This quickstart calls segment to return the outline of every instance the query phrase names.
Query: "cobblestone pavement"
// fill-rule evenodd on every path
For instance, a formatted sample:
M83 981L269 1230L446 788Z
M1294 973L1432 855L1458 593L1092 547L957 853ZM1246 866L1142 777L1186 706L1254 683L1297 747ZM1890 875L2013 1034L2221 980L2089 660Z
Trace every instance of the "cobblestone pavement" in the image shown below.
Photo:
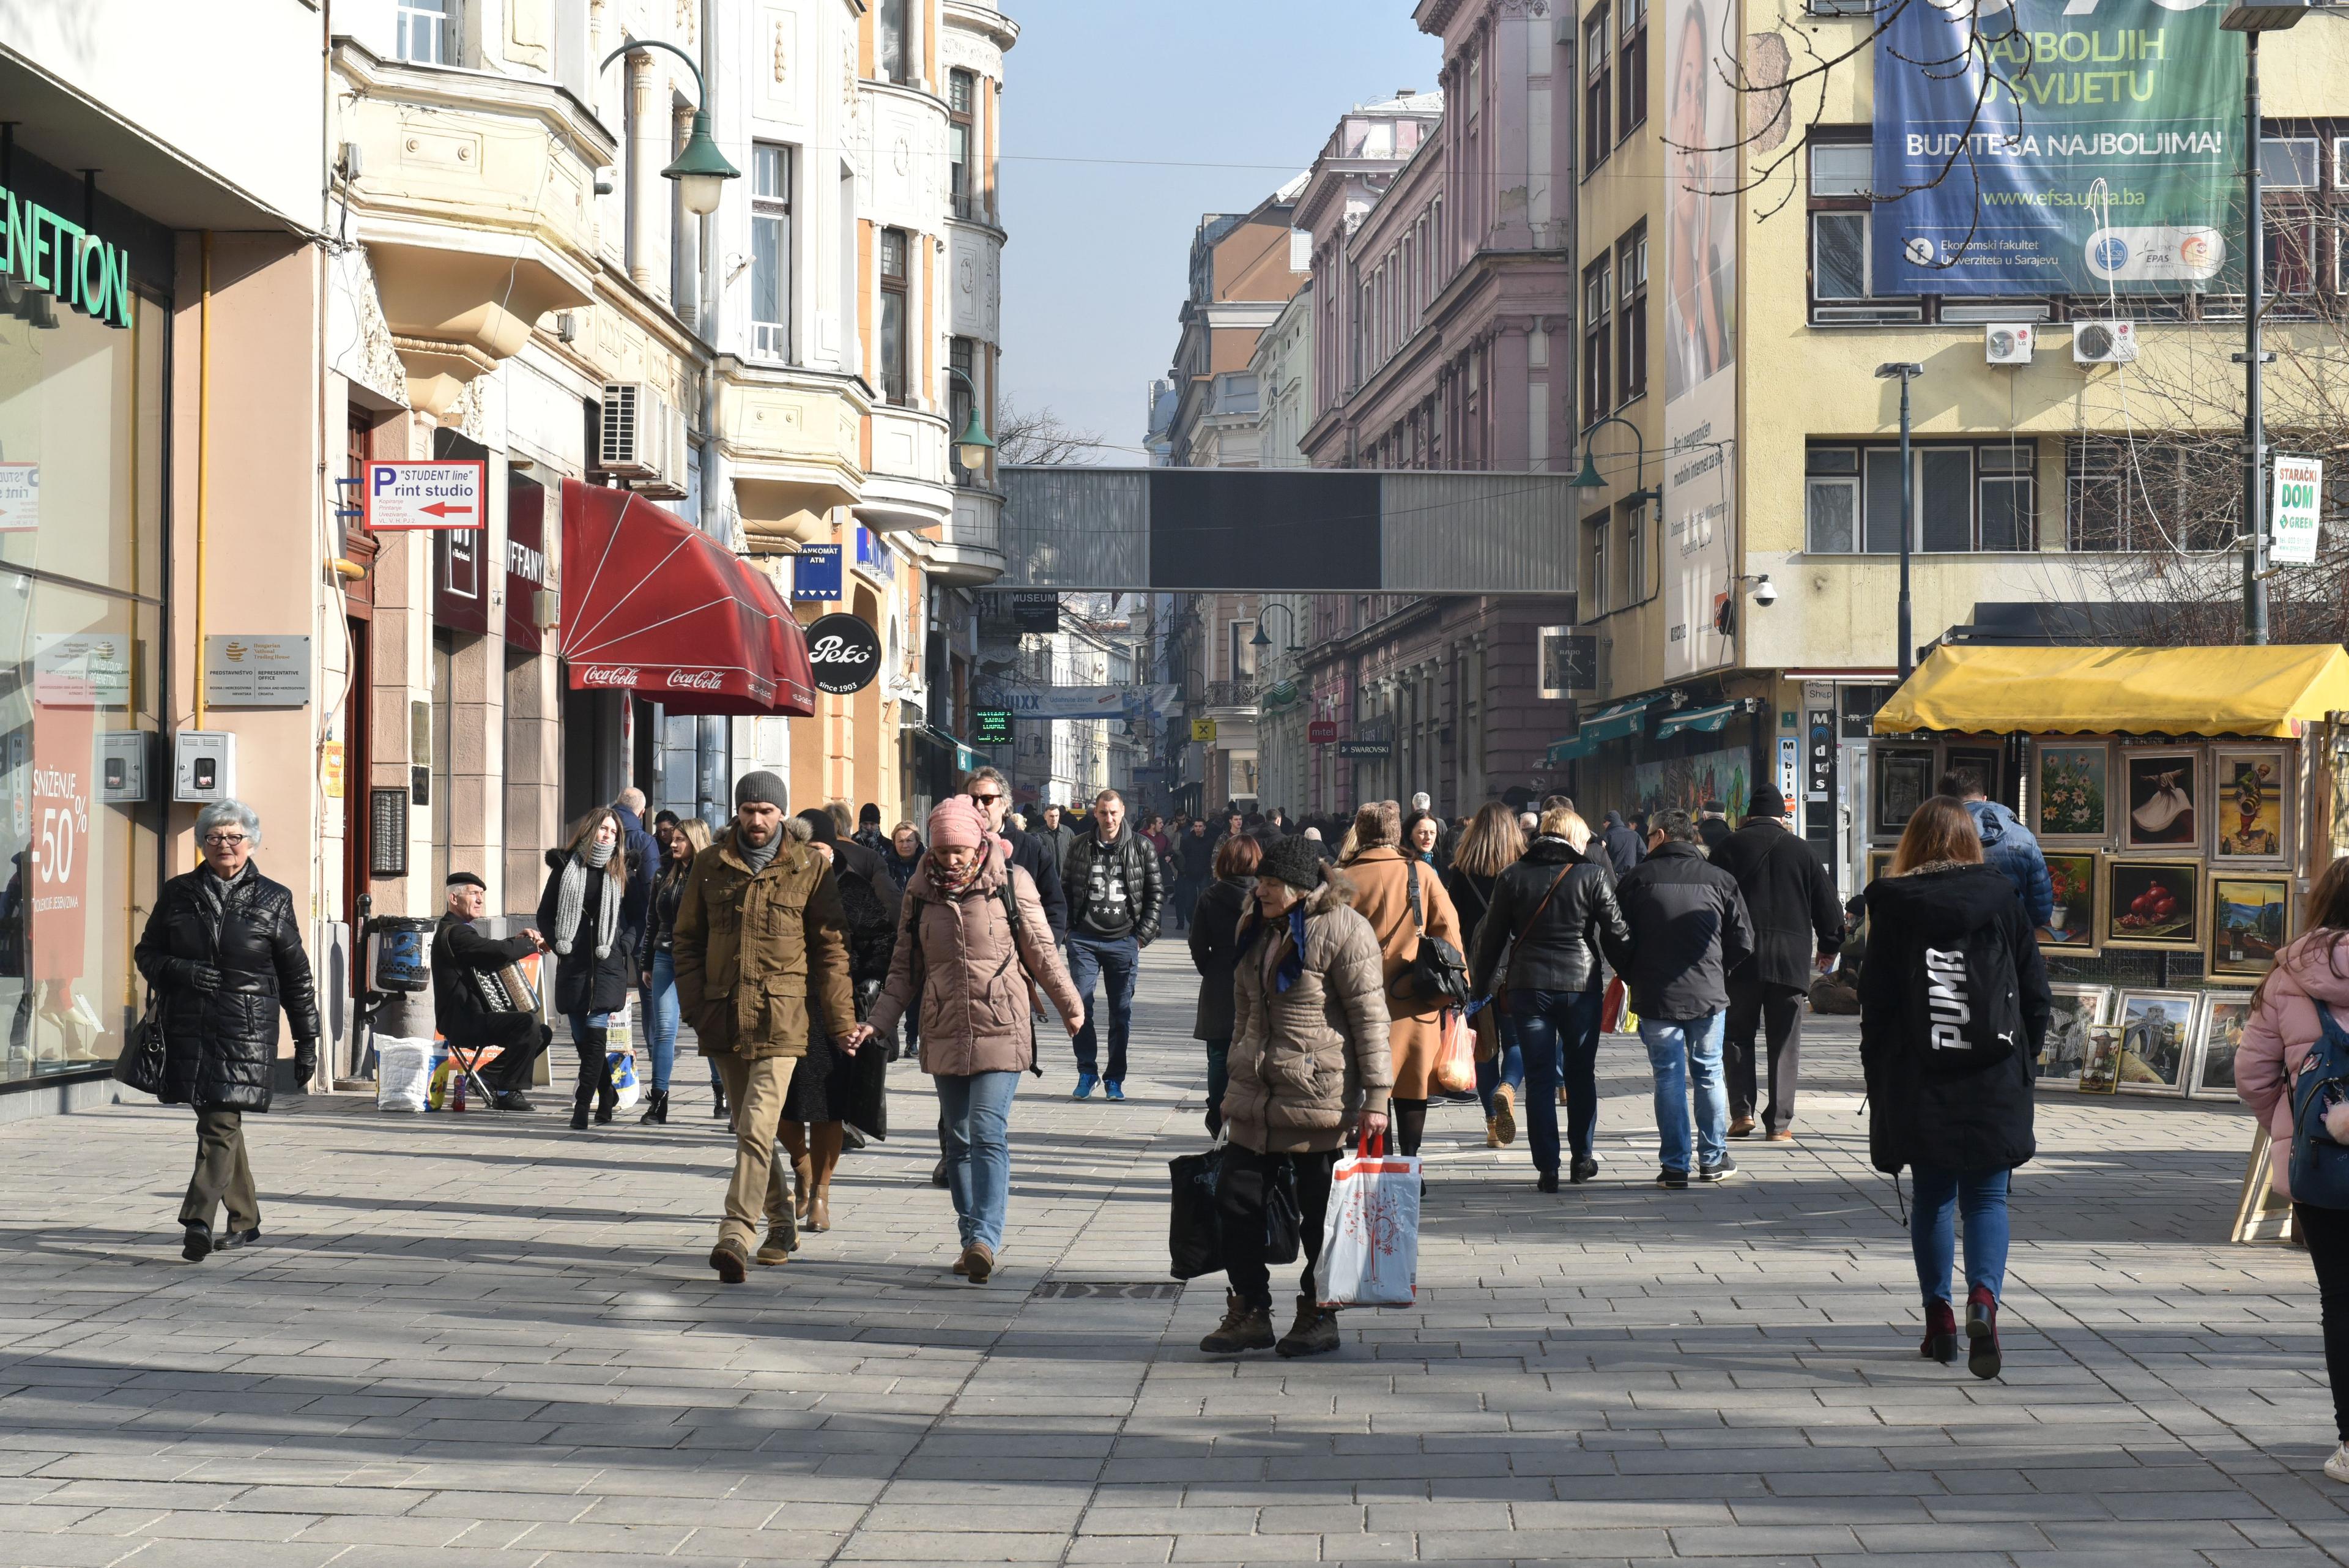
M1165 1159L1197 1147L1204 1063L1189 1038L1190 974L1172 941L1146 956L1131 1101L1071 1103L1065 1045L1016 1107L1012 1236L993 1284L954 1280L951 1210L931 1187L928 1081L895 1069L897 1138L843 1163L833 1231L740 1288L720 1288L704 1265L728 1154L694 1064L670 1127L570 1134L556 1115L388 1117L356 1101L316 1099L250 1124L269 1244L189 1266L171 1220L192 1144L186 1113L134 1106L0 1128L6 1255L0 1283L0 1563L44 1568L132 1562L164 1568L582 1568L636 1563L1185 1563L1870 1558L1948 1567L2349 1563L2349 1494L2317 1471L2330 1439L2311 1272L2302 1253L2219 1245L2234 1204L2249 1123L2235 1110L2130 1100L2043 1100L2042 1156L2020 1178L2002 1381L1919 1361L1914 1287L1893 1187L1867 1168L1850 1032L1825 1020L1795 1145L1739 1144L1744 1177L1721 1188L1658 1191L1639 1044L1608 1042L1601 1180L1550 1198L1535 1192L1522 1149L1487 1152L1474 1107L1436 1109L1417 1306L1347 1314L1340 1356L1206 1360L1194 1347L1221 1310L1220 1279L1164 1288ZM1066 1281L1140 1282L1115 1297L1039 1290Z

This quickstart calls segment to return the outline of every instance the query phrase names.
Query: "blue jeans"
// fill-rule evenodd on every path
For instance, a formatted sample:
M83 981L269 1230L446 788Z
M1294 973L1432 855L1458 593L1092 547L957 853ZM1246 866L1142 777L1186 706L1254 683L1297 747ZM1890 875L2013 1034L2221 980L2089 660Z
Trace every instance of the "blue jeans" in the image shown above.
M1692 1132L1689 1095L1692 1077L1697 1112L1693 1131L1696 1157L1702 1166L1717 1165L1726 1158L1727 1099L1723 1056L1725 1012L1715 1012L1684 1022L1640 1016L1638 1029L1649 1053L1654 1081L1654 1106L1660 1141L1660 1162L1665 1169L1686 1174L1690 1168Z
M1497 1048L1494 1059L1478 1061L1475 1064L1477 1093L1486 1118L1494 1116L1495 1090L1505 1083L1522 1098L1526 1079L1525 1062L1514 1015L1489 1005L1496 1026Z
M1132 1011L1138 972L1139 942L1133 935L1112 940L1084 936L1072 931L1068 938L1068 966L1071 978L1085 1006L1085 1023L1072 1043L1081 1073L1098 1075L1112 1083L1122 1083L1125 1075ZM1103 1074L1098 1065L1097 1015L1093 1003L1096 977L1105 980L1109 1015L1107 1071Z
M652 1067L652 1090L664 1093L669 1089L680 1023L680 1009L676 988L674 961L670 952L657 952L652 962L652 983L646 992L645 1019Z
M1021 1074L1016 1071L994 1071L968 1075L936 1075L934 1079L941 1108L947 1186L957 1217L959 1239L964 1247L981 1241L993 1252L1000 1250L1008 1205L1009 1166L1007 1123Z
M1556 1088L1564 1082L1568 1107L1568 1143L1574 1159L1588 1159L1591 1157L1598 1109L1595 1067L1603 993L1598 991L1557 992L1537 990L1512 990L1509 1003L1525 1056L1532 1152L1537 1169L1555 1172L1559 1163Z
M1955 1258L1957 1216L1962 1210L1965 1271L1969 1293L1985 1287L1994 1299L2001 1297L2010 1240L2008 1199L2010 1171L1964 1172L1920 1164L1913 1168L1914 1199L1910 1224L1913 1253L1925 1301L1932 1303L1951 1301L1950 1280Z

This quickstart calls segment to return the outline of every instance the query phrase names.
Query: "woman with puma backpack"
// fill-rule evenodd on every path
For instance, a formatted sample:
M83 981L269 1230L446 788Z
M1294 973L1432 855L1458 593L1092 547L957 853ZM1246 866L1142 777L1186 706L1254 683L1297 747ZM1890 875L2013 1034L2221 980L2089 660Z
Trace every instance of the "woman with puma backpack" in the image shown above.
M2256 991L2233 1068L2240 1099L2259 1116L2274 1143L2271 1181L2276 1194L2293 1204L2293 1230L2306 1243L2317 1275L2321 1318L2339 1444L2323 1469L2333 1480L2349 1484L2349 1107L2340 1101L2341 1080L2349 1071L2349 858L2340 858L2324 870L2306 900L2304 934L2282 949L2271 971Z
M2047 1028L2053 1002L2033 929L2006 877L1984 864L1980 838L1961 801L1935 795L1909 818L1889 874L1866 890L1872 940L1859 985L1862 1063L1868 1089L1872 1163L1889 1175L1913 1168L1912 1248L1924 1299L1926 1327L1920 1355L1944 1364L1956 1359L1958 1328L1950 1296L1958 1215L1962 1212L1970 1370L1979 1378L1994 1377L2002 1366L1996 1324L2009 1241L2008 1196L2011 1173L2035 1153L2033 1063Z

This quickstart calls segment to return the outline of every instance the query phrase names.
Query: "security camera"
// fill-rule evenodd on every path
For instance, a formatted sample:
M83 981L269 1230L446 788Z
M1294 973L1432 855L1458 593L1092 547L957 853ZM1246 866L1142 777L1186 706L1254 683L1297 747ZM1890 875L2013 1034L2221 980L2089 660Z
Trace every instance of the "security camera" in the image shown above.
M1766 607L1774 605L1778 597L1777 590L1767 575L1762 575L1752 590L1752 595L1758 606Z

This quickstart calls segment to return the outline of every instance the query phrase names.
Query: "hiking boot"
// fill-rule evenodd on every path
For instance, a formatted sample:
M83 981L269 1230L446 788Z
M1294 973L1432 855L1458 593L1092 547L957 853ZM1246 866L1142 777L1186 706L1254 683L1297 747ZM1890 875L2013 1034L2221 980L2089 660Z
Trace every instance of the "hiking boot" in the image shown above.
M728 1239L719 1241L709 1256L709 1262L722 1282L729 1284L740 1284L747 1278L749 1258L743 1245L738 1241Z
M1486 1137L1486 1147L1491 1148L1498 1148L1504 1146L1498 1129L1497 1118L1488 1116L1485 1119Z
M1661 1168L1657 1183L1659 1187L1671 1189L1687 1189L1691 1184L1691 1179L1687 1171L1666 1167Z
M1719 1162L1700 1165L1699 1179L1710 1183L1723 1181L1736 1174L1738 1169L1733 1158L1725 1154Z
M995 1261L992 1250L984 1242L974 1241L967 1246L962 1258L960 1272L972 1284L985 1284L991 1276Z
M1334 1352L1340 1348L1340 1341L1334 1309L1322 1309L1311 1296L1300 1294L1297 1299L1296 1318L1288 1333L1281 1337L1274 1347L1282 1357L1292 1358Z
M1991 1379L1999 1376L2002 1364L1996 1329L1998 1302L1987 1288L1978 1286L1970 1293L1966 1324L1969 1345L1968 1366L1972 1375L1981 1379Z
M1199 1350L1209 1355L1228 1355L1275 1346L1276 1337L1270 1321L1268 1304L1250 1306L1235 1293L1226 1292L1226 1312L1216 1328L1200 1341Z
M1569 1173L1569 1180L1574 1184L1583 1184L1595 1178L1599 1170L1599 1162L1593 1158L1583 1157L1572 1158Z
M213 1251L210 1224L202 1221L191 1221L184 1224L182 1257L191 1262L202 1262Z
M1505 1083L1496 1087L1494 1094L1495 1113L1493 1122L1502 1145L1514 1144L1517 1135L1515 1092L1511 1085Z
M771 1228L754 1255L756 1262L762 1266L780 1266L787 1263L792 1252L798 1248L796 1234L780 1226Z
M1944 1300L1925 1303L1926 1329L1920 1357L1946 1365L1953 1363L1957 1355L1957 1335L1955 1316L1951 1303Z

